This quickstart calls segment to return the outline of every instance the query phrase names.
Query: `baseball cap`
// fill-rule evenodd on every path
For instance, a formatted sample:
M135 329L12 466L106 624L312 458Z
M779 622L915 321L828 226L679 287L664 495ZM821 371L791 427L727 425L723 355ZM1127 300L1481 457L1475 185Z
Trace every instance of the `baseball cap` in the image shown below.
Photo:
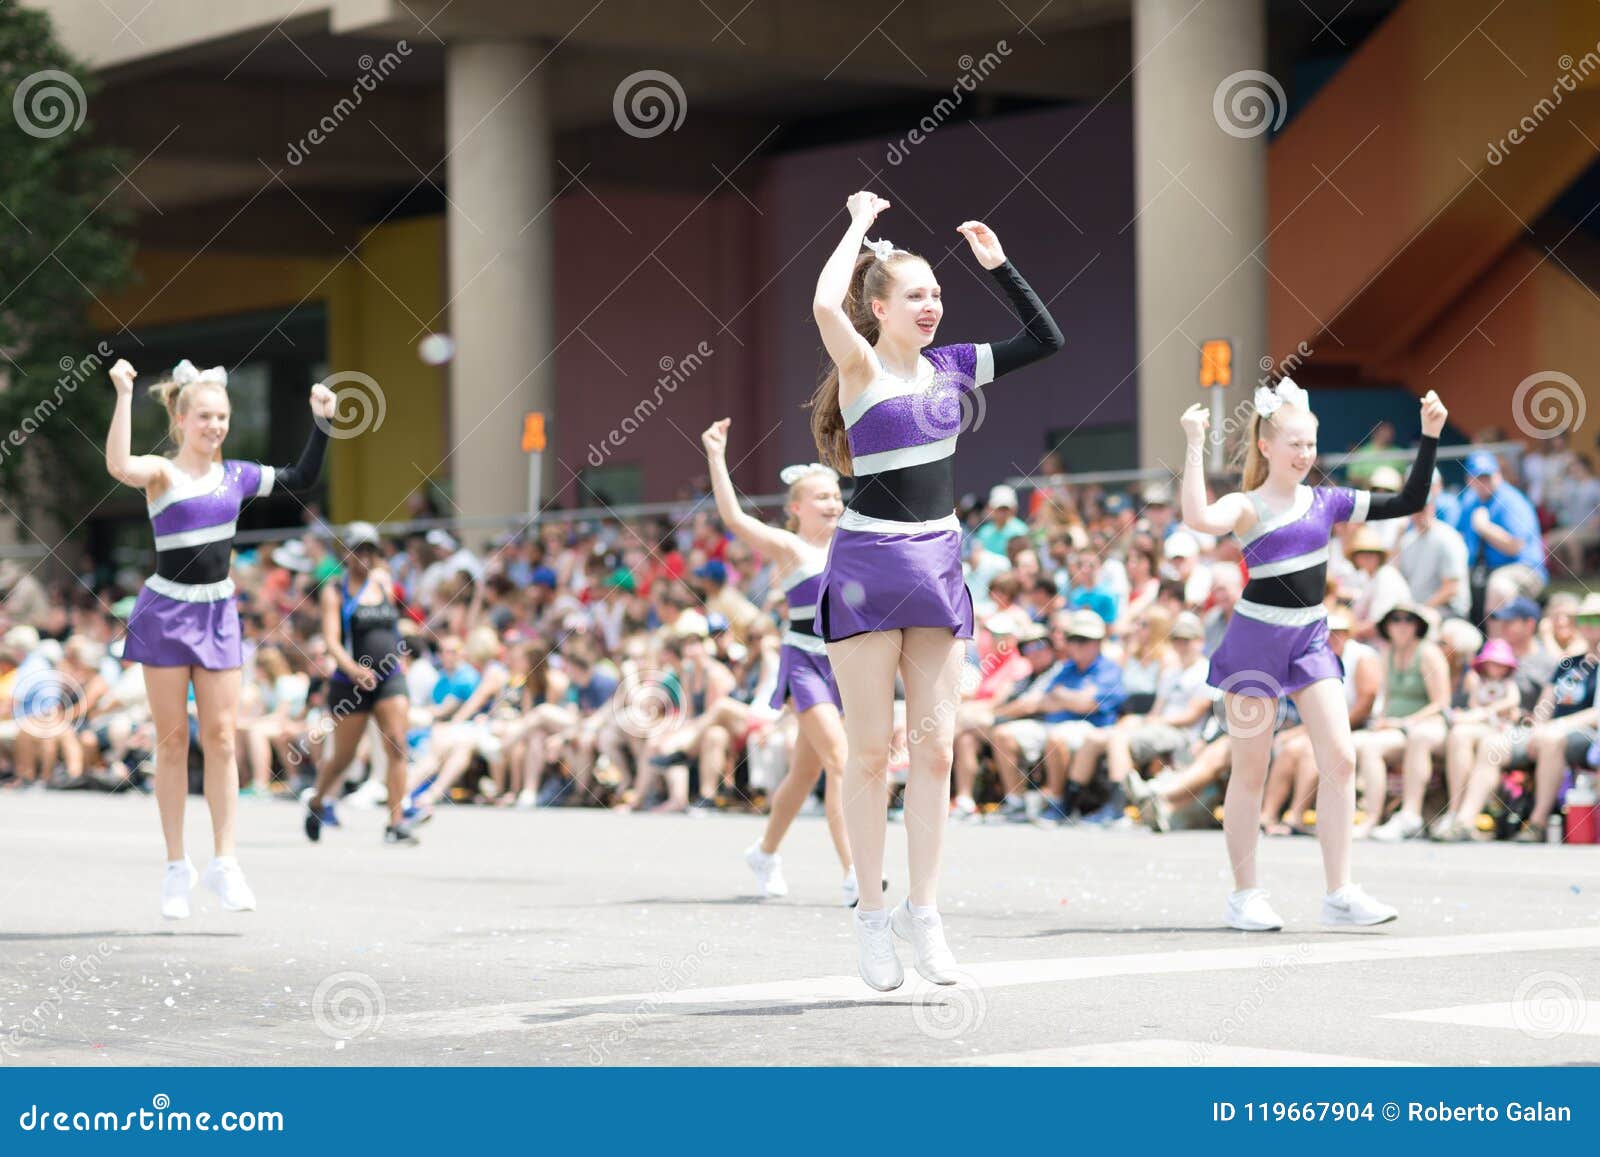
M428 545L447 550L453 551L458 548L458 541L448 532L440 528L435 528L426 533L425 540Z
M534 569L530 577L530 585L539 586L555 589L558 584L556 572L551 568L542 566Z
M348 549L353 550L363 546L379 546L380 537L376 527L369 522L357 521L348 525L343 536L343 541Z
M1369 485L1369 490L1395 492L1400 491L1403 485L1403 479L1399 471L1393 466L1384 465L1378 467L1372 472Z
M1469 478L1474 478L1499 473L1500 469L1499 463L1493 455L1484 451L1473 452L1466 460L1465 465L1466 473Z
M1015 490L1007 485L1001 484L993 487L989 493L987 505L992 509L999 507L1007 507L1014 510L1018 508L1018 498Z
M1183 611L1174 621L1171 631L1171 637L1177 639L1198 639L1204 637L1204 628L1200 619L1193 612Z
M1015 637L1017 633L1016 623L1011 615L1004 613L999 613L990 617L984 624L987 631L993 636Z
M1491 619L1501 621L1519 619L1539 619L1542 613L1538 603L1524 596L1519 596L1489 615Z
M1199 543L1192 534L1181 531L1174 533L1167 537L1164 547L1164 554L1169 558L1197 557L1199 553Z
M1067 634L1068 638L1077 637L1098 640L1104 639L1106 633L1104 620L1095 611L1081 610L1072 614L1067 623Z
M1112 493L1105 498L1103 505L1104 511L1109 514L1119 514L1130 508L1130 502L1126 495L1119 493Z
M727 566L721 561L714 559L705 563L693 572L695 577L709 580L719 583L725 583L728 578Z
M1168 506L1172 504L1172 492L1171 487L1163 483L1153 483L1145 487L1142 496L1145 506Z

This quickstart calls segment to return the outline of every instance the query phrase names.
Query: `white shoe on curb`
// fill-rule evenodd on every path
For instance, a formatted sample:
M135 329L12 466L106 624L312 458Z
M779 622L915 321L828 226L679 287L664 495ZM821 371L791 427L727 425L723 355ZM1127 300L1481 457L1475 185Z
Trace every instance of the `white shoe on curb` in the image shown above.
M781 857L778 853L766 854L761 849L759 843L751 845L744 854L745 860L756 877L759 894L764 898L782 897L788 895L788 887L782 872Z
M1349 925L1368 926L1386 923L1398 918L1398 910L1370 896L1358 885L1352 883L1345 885L1335 892L1326 895L1323 900L1321 922L1326 925Z
M863 919L863 915L858 908L851 919L858 939L858 966L861 977L868 986L879 991L889 991L899 988L904 982L904 971L895 951L889 919L882 919L881 923L869 923ZM884 917L880 909L874 916Z
M255 909L257 900L245 880L244 875L235 857L215 857L208 866L204 879L204 884L218 896L224 909L231 911L246 911Z
M1225 918L1229 926L1242 931L1277 931L1283 928L1283 920L1270 905L1267 892L1259 887L1229 893Z
M914 966L919 974L934 984L951 985L958 983L957 965L944 937L941 919L935 914L931 919L911 914L909 900L905 900L892 911L890 922L894 933L910 943L914 952Z
M198 873L191 861L187 857L180 863L169 863L163 880L161 899L161 915L168 919L185 919L191 915L191 890L198 878Z

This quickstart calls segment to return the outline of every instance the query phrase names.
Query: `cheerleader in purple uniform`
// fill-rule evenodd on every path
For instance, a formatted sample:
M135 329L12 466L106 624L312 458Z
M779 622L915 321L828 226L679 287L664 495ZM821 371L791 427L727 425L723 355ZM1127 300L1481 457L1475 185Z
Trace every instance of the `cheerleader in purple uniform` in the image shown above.
M1262 792L1268 770L1279 696L1291 696L1308 730L1319 771L1317 827L1327 887L1320 918L1328 925L1375 925L1396 919L1398 912L1349 881L1354 811L1354 755L1338 657L1330 649L1326 624L1326 569L1334 524L1406 517L1423 508L1430 487L1438 442L1448 412L1432 390L1421 400L1421 443L1402 490L1394 494L1303 484L1316 459L1317 424L1305 392L1286 378L1274 389L1258 388L1249 429L1242 489L1208 505L1202 458L1209 419L1204 404L1193 405L1181 418L1189 442L1182 488L1183 519L1189 528L1211 535L1236 534L1242 546L1250 577L1210 664L1209 683L1223 693L1231 743L1232 769L1225 800L1224 831L1236 886L1227 903L1226 923L1246 931L1279 930L1283 923L1257 883L1256 858Z
M823 462L858 479L834 537L819 585L817 623L846 706L845 820L862 896L854 917L862 978L873 988L890 991L904 982L891 932L910 942L918 972L934 983L953 984L958 978L936 907L939 861L948 808L953 739L964 640L973 635L973 610L961 567L961 535L955 508L953 454L975 391L999 376L1061 349L1062 336L1041 302L1005 256L995 234L972 220L957 227L980 265L990 272L1021 318L1025 331L998 344L930 346L942 316L940 288L927 261L886 241L866 242L867 231L889 202L864 190L849 197L850 226L819 277L813 312L833 366L813 397L812 427ZM888 788L886 772L894 721L894 690L897 673L904 682L911 767L904 798L911 885L907 901L887 912L881 886Z
M234 749L242 662L241 634L230 571L236 520L242 503L278 490L307 490L318 478L328 438L322 424L334 415L335 395L320 383L312 388L310 402L316 422L299 462L283 469L221 457L230 417L226 371L220 366L201 372L186 360L150 392L169 412L169 434L177 449L171 457L131 454L132 365L121 359L109 371L117 396L106 447L107 470L115 480L144 490L155 536L156 572L146 580L128 620L124 659L141 663L157 737L155 789L168 855L160 909L166 918L190 916L190 892L199 875L185 854L183 839L189 740L187 698L192 679L204 760L205 792L213 823L214 855L203 878L228 910L253 910L256 902L235 857L234 823L239 778Z
M826 769L825 812L830 833L844 873L844 902L851 907L860 899L844 826L841 783L846 749L839 694L822 640L816 635L814 624L816 596L826 553L842 508L837 472L820 464L789 466L780 474L789 491L789 530L770 526L742 510L725 461L729 418L714 422L703 434L715 502L724 527L753 550L773 562L788 605L788 620L782 639L777 684L769 706L778 711L790 700L799 721L799 734L784 781L772 795L766 833L744 853L763 897L787 895L778 848L821 773Z

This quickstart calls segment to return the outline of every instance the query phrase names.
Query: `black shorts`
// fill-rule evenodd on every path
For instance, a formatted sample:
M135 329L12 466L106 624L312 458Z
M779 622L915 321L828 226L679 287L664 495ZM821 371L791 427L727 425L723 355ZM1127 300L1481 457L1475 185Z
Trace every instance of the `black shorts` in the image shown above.
M358 713L370 713L377 702L396 696L404 697L409 693L403 673L396 672L381 681L369 692L340 677L329 678L327 689L327 710L337 718Z

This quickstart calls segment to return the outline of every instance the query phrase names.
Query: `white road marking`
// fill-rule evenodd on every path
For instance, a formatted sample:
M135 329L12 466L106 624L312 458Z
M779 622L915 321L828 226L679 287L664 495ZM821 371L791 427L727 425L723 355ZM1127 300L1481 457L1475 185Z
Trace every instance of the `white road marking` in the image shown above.
M1407 938L1390 934L1334 935L1315 941L1256 940L1242 947L1082 957L1045 958L972 964L963 968L974 984L986 991L1006 987L1130 976L1269 969L1290 970L1307 966L1600 948L1600 927ZM565 1024L593 1009L631 1019L661 1016L680 1006L759 1004L873 1003L877 1001L903 1001L917 982L908 965L908 987L893 993L872 993L857 976L829 976L712 987L672 989L565 999L504 1003L416 1013L389 1013L381 1031L399 1037L471 1036L487 1032L524 1031L546 1024Z
M1525 1007L1513 1002L1506 1002L1456 1006L1402 1013L1383 1014L1385 1018L1462 1026L1507 1029L1527 1032L1538 1040L1567 1034L1600 1037L1600 1001L1541 1006L1535 1000Z
M1326 1067L1409 1066L1412 1062L1301 1051L1225 1045L1213 1045L1169 1039L1146 1039L999 1053L960 1061L959 1065L987 1067L1164 1066L1231 1067L1315 1066Z

